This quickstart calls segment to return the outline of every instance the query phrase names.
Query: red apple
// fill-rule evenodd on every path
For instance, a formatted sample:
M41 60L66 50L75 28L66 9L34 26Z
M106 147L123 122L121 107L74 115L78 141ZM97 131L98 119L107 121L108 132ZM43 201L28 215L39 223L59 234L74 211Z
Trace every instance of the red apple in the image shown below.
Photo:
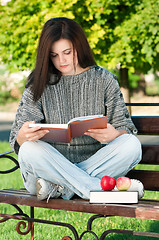
M106 191L112 191L110 190L114 189L115 185L116 182L114 178L109 176L103 176L101 179L100 183L103 190Z
M131 185L131 179L127 177L119 177L116 181L116 185L117 189L121 191L125 191L128 190Z

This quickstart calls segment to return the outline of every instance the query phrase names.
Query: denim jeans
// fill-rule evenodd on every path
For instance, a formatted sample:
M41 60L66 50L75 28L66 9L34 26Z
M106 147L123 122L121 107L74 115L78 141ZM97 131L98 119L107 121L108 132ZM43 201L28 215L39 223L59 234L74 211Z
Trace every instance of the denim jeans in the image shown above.
M38 140L34 142L28 141L22 144L20 148L18 157L22 176L25 188L32 194L36 194L36 178L42 178L46 180L65 187L65 193L63 196L64 199L69 199L75 194L85 199L89 199L89 194L91 190L101 190L100 181L101 178L106 175L111 176L115 178L126 175L128 171L129 171L137 165L141 159L141 145L137 137L131 134L123 134L111 142L105 145L93 155L85 161L78 163L72 163L53 147L49 144L43 141Z

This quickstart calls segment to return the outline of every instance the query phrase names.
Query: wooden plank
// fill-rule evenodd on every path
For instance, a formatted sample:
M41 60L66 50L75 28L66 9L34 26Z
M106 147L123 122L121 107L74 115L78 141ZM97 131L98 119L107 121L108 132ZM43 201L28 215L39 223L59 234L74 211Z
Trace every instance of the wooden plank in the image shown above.
M132 170L126 175L130 178L133 179L137 179L141 181L143 183L145 190L159 191L159 180L158 182L159 176L159 171L155 171L141 170Z
M126 106L149 106L154 107L155 106L159 106L159 103L126 103Z
M12 204L21 205L31 206L43 208L56 209L69 211L82 212L97 214L101 214L109 216L119 216L137 218L144 219L159 220L159 202L157 201L152 201L145 202L145 200L141 201L137 204L90 204L88 200L78 199L69 200L57 199L50 199L48 203L47 204L46 200L42 201L37 200L36 196L33 196L23 191L23 194L18 190L11 191L7 190L1 190L0 193L0 202Z
M139 163L143 164L147 164L158 165L159 163L159 145L142 145L142 161Z
M138 130L138 133L141 134L159 134L159 116L132 116L131 118L135 125Z

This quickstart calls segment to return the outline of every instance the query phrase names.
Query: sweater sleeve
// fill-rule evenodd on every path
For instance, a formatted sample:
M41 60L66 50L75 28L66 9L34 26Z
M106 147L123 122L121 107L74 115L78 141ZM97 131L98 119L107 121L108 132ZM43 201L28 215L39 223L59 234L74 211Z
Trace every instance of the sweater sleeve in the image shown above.
M29 121L42 122L44 121L44 115L42 109L41 101L40 99L36 102L33 101L33 97L30 88L26 88L23 94L18 107L14 122L13 123L11 130L9 141L12 148L15 152L16 153L18 154L19 148L19 146L16 140L19 130L25 122Z
M105 104L107 108L107 112L108 122L113 125L116 129L125 129L128 133L137 134L137 130L131 119L131 117L129 113L125 104L123 96L120 90L119 83L118 85L117 77L111 73L110 74L109 72L104 74L104 79L106 87L105 88Z

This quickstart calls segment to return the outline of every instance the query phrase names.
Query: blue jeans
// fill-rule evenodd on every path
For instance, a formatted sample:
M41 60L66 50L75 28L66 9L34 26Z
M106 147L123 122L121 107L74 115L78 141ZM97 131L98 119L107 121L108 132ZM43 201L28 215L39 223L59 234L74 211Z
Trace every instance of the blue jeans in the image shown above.
M69 199L75 194L85 199L89 199L89 194L91 190L101 190L100 179L105 175L111 176L115 178L126 175L128 171L129 171L137 165L141 159L141 145L139 141L136 136L129 134L123 134L108 144L104 146L93 155L85 161L78 163L72 163L66 158L62 154L49 144L43 141L38 140L34 142L28 141L22 144L19 151L19 162L25 188L32 194L36 194L36 178L42 178L46 180L60 185L65 187L65 195L63 195L63 199Z

